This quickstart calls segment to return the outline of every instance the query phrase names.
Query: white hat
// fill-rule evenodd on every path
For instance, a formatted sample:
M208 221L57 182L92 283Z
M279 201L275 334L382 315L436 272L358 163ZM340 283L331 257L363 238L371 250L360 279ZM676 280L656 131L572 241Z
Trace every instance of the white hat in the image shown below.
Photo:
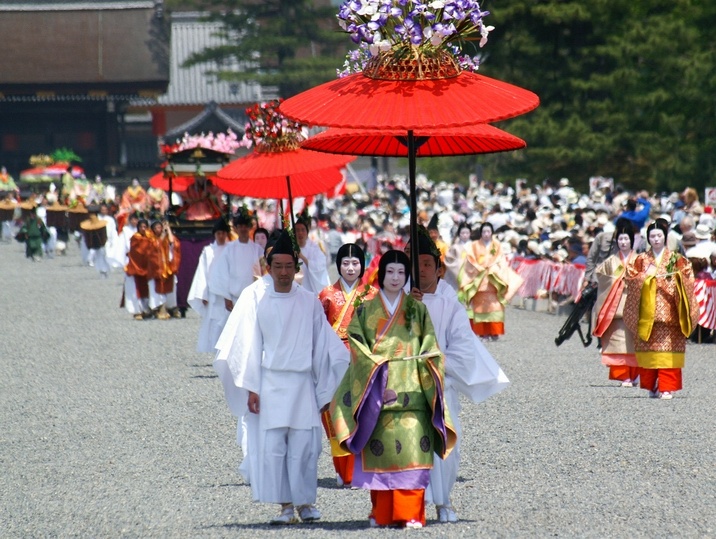
M561 187L568 186L569 184L569 179L565 177L564 177L560 179L559 184Z
M711 230L709 226L704 223L701 223L696 226L694 230L694 235L697 239L702 240L709 240L711 237Z

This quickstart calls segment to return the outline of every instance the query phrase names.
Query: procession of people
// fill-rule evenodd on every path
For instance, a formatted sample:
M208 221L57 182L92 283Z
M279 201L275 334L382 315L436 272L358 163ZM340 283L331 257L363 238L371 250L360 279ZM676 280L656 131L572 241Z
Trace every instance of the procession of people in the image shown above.
M468 188L420 181L421 222L416 248L410 244L403 199L391 195L404 186L396 177L369 194L307 200L294 225L266 201L225 197L224 202L233 212L212 221L212 240L202 251L190 285L188 304L202 318L195 350L212 355L227 403L236 420L236 439L243 457L239 469L257 502L278 504L278 514L270 522L278 525L322 519L317 497L317 461L323 443L329 445L338 486L369 491L371 506L366 525L419 528L428 524L427 507L434 506L438 523L458 522L459 516L451 494L458 476L461 435L459 394L478 404L509 386L508 378L483 343L505 337L507 306L534 283L525 267L542 263L578 271L575 287L598 286L598 299L592 314L602 363L608 367L608 378L623 387L642 387L649 397L669 401L682 389L688 340L699 326L700 306L694 286L714 281L714 215L709 207L695 206L702 213L683 213L682 195L649 196L603 185L589 195L579 194L564 178L554 186L479 182ZM95 267L104 278L113 267L125 270L122 305L136 320L180 318L176 297L182 243L159 213L151 220L134 205L141 197L141 182L135 180L125 193L125 213L105 201L89 205L77 228L82 264ZM27 256L40 261L53 227L45 225L46 203L29 205L19 235L26 234ZM419 286L413 285L411 257L418 256ZM564 300L554 288L546 291L545 301Z

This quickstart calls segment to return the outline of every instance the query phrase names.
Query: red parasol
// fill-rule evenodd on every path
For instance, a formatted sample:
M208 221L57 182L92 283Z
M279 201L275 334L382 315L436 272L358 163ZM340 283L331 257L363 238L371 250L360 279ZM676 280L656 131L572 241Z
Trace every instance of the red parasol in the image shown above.
M420 129L415 131L417 157L468 155L516 150L526 147L526 141L485 123L472 126L435 129ZM408 157L406 136L404 131L393 129L384 131L334 128L329 129L305 141L301 146L307 149L338 154L383 156L390 157Z
M311 151L298 148L285 151L255 151L251 154L235 160L218 171L214 183L217 187L230 194L260 198L288 199L291 207L293 196L307 196L326 192L340 182L343 176L340 169L356 158Z
M171 191L181 192L185 191L195 181L194 176L175 175L171 176L171 186L170 184L169 175L164 172L158 172L149 179L149 185L154 188L166 191L173 190Z
M280 112L288 118L307 124L343 128L379 130L400 130L405 139L409 164L410 198L410 236L412 245L417 243L416 160L419 142L415 131L482 124L507 119L531 111L539 105L539 98L532 92L513 85L460 69L458 65L451 61L448 52L441 59L433 60L402 58L390 52L372 59L361 72L310 89L286 100L280 106ZM412 258L412 278L415 287L419 286L417 257Z
M461 72L458 76L431 80L383 80L370 78L361 72L320 85L285 100L280 107L280 112L293 119L311 125L364 129L399 129L403 130L460 126L494 122L514 117L531 111L539 105L539 97L532 92L514 85L471 72Z

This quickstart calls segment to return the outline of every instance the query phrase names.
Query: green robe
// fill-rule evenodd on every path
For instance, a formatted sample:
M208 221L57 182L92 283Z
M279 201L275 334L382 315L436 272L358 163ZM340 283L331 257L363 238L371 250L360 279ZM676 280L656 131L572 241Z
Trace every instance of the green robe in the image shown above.
M337 438L343 449L361 455L361 467L363 472L376 474L431 469L434 452L444 458L454 446L457 436L444 400L444 359L438 347L432 323L424 305L410 296L403 294L393 317L388 314L380 295L358 307L348 328L351 356L351 364L333 398L330 411ZM413 356L424 356L420 358L406 359Z
M43 243L49 239L49 232L40 218L32 217L25 221L19 233L25 238L26 248L26 257L30 258L34 256L37 257L42 257L43 253Z

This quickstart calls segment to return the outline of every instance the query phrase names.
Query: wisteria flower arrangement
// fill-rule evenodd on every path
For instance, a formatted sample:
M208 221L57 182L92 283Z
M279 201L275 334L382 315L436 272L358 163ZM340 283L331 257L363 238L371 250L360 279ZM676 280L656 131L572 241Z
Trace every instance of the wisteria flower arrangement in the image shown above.
M357 71L362 60L389 53L399 58L424 56L430 57L442 52L450 53L461 69L476 70L479 65L479 57L470 57L461 53L467 41L479 41L480 48L486 44L490 33L494 27L483 24L483 18L490 13L482 10L478 1L474 0L347 0L340 6L337 18L340 26L359 47L359 53L349 53L344 70L339 75Z
M279 151L289 149L297 149L301 141L305 140L307 133L307 128L303 125L287 118L280 113L278 108L283 100L278 99L263 103L258 103L246 109L246 113L249 119L246 125L243 140L245 146L249 148L253 145L260 151Z
M188 149L199 148L207 149L229 154L235 153L235 150L243 145L236 134L231 129L227 129L227 133L221 133L214 135L212 131L207 134L193 135L187 133L173 145L162 145L162 154L169 155Z

